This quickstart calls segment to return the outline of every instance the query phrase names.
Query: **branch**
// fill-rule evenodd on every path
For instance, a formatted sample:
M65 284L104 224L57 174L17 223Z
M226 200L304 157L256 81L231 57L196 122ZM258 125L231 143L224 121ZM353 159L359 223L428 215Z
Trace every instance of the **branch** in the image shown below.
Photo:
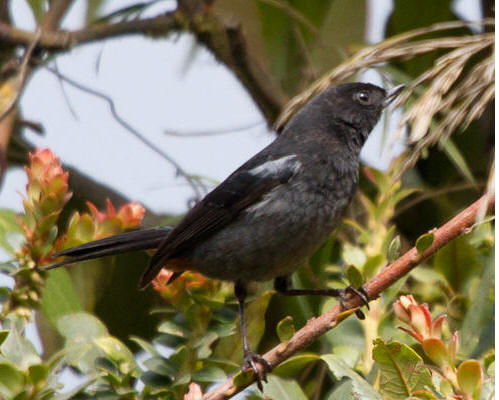
M260 68L248 52L245 39L240 26L232 24L225 24L213 13L205 12L188 15L178 10L154 17L137 20L125 21L111 24L105 23L96 24L89 27L74 31L43 31L37 44L38 48L54 52L68 51L75 46L91 42L134 34L140 34L152 37L163 37L172 32L190 32L194 34L199 42L203 44L213 53L216 58L230 69L244 85L253 99L259 107L270 125L277 117L287 99L266 73ZM13 45L21 45L26 46L33 41L34 34L0 22L0 41Z
M482 207L486 208L490 213L494 208L494 194L483 196L467 208L438 229L432 232L434 236L434 243L425 251L419 254L415 246L398 259L384 269L376 276L363 286L370 300L375 299L386 289L443 246L453 239L469 231L475 223ZM270 365L274 367L305 348L323 334L337 326L346 316L352 314L347 312L340 313L340 306L338 305L318 317L310 319L285 345L281 344L266 353L264 357ZM242 390L253 381L243 386L236 386L232 377L204 395L202 400L219 400L229 398ZM350 310L361 306L361 300L356 296L348 300L346 307Z
M49 10L45 14L43 20L40 25L40 28L45 31L51 31L55 30L66 13L72 4L72 0L54 0L50 2L50 6Z
M151 141L131 125L122 117L118 113L114 102L112 98L96 90L81 84L61 73L56 69L45 65L44 68L56 76L61 80L80 90L97 97L106 102L114 119L124 128L150 149L171 164L175 168L176 174L183 177L194 191L196 201L200 201L202 197L201 189L207 191L201 181L196 179L185 171L178 162L177 162L169 155L163 151Z

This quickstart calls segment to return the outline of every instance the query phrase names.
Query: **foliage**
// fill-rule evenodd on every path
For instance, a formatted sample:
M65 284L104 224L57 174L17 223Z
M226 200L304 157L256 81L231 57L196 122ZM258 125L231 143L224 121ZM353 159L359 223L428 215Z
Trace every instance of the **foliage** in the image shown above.
M88 202L77 205L69 200L68 174L50 150L37 150L24 159L18 156L20 139L14 134L7 160L22 159L28 179L22 214L17 216L12 210L0 210L0 245L12 259L0 265L3 273L12 277L15 285L0 288L2 308L0 338L0 398L13 399L123 398L128 399L201 399L202 393L234 373L236 384L244 385L251 377L240 372L242 356L237 307L231 285L188 272L166 286L172 271L162 270L148 294L135 291L136 279L148 257L138 254L106 258L48 272L40 267L52 261L53 252L140 226L146 210L131 201L116 210L109 199L102 208ZM386 28L391 38L373 46L363 44L367 6L363 1L284 0L218 1L213 6L217 15L237 17L242 23L249 55L261 61L261 67L282 98L296 96L279 119L284 122L309 96L338 79L344 80L383 61L380 70L393 81L408 83L406 117L415 150L395 159L387 173L364 167L361 171L360 190L342 226L335 231L327 243L292 278L296 288L360 286L414 245L421 254L435 241L432 230L469 204L490 181L491 129L486 124L490 101L494 96L492 20L487 20L481 32L471 32L463 21L442 23L453 17L449 1L431 2L435 13L418 13L419 3L397 1ZM494 220L485 218L370 302L363 321L350 317L303 351L277 366L268 377L263 394L251 388L245 392L246 398L295 399L491 399L494 392ZM268 283L251 288L247 311L250 346L262 352L275 345L285 346L294 333L308 320L331 308L338 300L307 297L285 298L274 294ZM137 20L161 1L140 2L108 14L102 12L105 1L87 1L86 26ZM80 384L68 389L59 376L68 366L82 378ZM37 21L43 21L49 2L32 0L28 2ZM40 350L26 337L34 320L43 345ZM212 11L208 1L196 17L201 19ZM254 89L237 69L236 75L250 92ZM71 188L77 197L85 199L91 194ZM429 147L437 142L442 150Z

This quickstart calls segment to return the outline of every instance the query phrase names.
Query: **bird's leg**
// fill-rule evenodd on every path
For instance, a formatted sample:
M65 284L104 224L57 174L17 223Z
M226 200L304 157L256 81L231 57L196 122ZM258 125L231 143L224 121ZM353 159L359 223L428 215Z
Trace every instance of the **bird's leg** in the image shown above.
M351 286L349 286L344 289L335 289L331 288L321 289L293 289L289 277L279 277L274 280L274 289L281 294L290 296L311 295L326 296L337 297L343 310L347 309L345 301L345 297L347 293L358 296L363 304L369 309L368 299L366 291L362 287L358 289ZM359 319L364 319L365 317L361 310L357 310L356 314Z
M262 381L267 382L266 373L271 370L270 364L261 356L251 351L248 341L245 316L245 301L247 294L245 284L240 281L236 281L234 287L235 295L238 301L241 328L243 343L244 360L243 361L243 369L251 368L254 372L258 388L263 391ZM263 367L263 372L260 372L255 363L256 362L260 363Z

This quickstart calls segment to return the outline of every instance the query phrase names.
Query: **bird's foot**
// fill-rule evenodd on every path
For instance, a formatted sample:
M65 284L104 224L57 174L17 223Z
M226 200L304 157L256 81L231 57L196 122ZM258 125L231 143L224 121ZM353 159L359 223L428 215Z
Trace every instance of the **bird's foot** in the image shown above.
M368 295L363 287L357 288L350 285L341 291L339 298L340 304L343 310L347 310L346 303L346 295L349 294L359 297L361 301L367 308L369 311ZM356 309L355 313L358 318L362 320L366 318L364 314L360 309Z
M271 366L267 360L266 360L260 355L249 350L244 352L244 359L242 368L245 370L251 368L254 373L258 388L261 391L263 391L263 386L262 381L267 383L267 379L266 374L271 370ZM256 364L256 363L260 363L263 368L260 372Z

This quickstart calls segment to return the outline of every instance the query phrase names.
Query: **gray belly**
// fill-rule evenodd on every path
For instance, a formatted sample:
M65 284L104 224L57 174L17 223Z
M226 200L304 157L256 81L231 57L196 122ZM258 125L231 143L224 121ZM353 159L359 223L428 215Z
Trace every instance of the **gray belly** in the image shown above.
M295 187L281 188L268 194L258 203L250 207L233 221L229 225L197 245L187 255L193 269L209 277L225 280L262 281L291 274L309 258L326 240L339 221L342 212L349 202L351 195L329 193L329 196L299 186Z

